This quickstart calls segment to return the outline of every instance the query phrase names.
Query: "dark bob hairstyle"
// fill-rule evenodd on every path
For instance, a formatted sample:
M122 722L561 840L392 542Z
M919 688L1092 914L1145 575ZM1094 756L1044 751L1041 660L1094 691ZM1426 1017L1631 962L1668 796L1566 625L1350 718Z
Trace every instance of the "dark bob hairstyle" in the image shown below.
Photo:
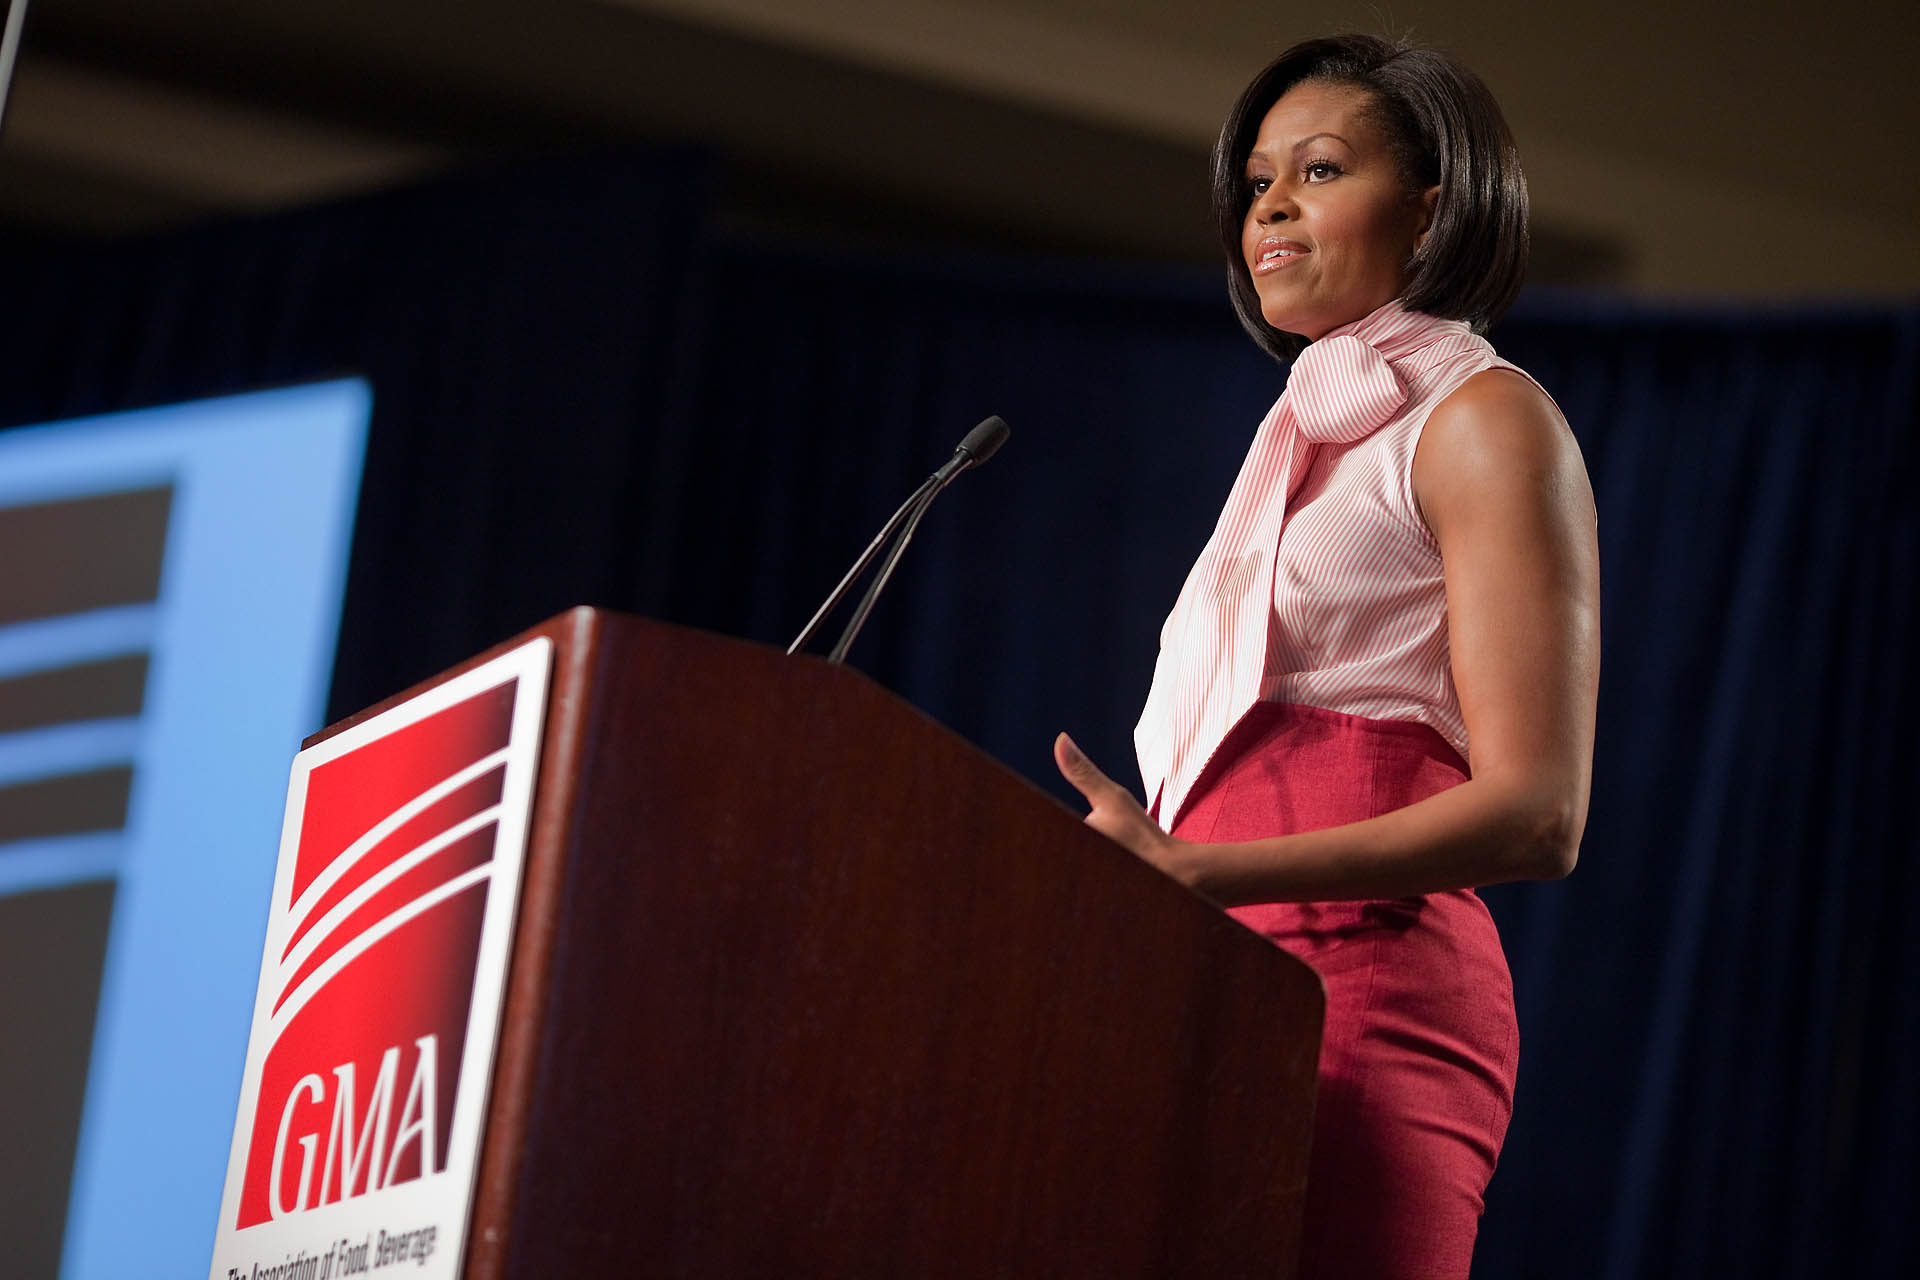
M1212 160L1213 206L1228 263L1229 291L1240 322L1260 346L1281 361L1291 360L1306 344L1302 337L1276 329L1265 321L1243 257L1242 227L1252 199L1244 170L1264 115L1290 88L1305 82L1350 84L1368 92L1410 190L1440 187L1433 223L1411 266L1403 301L1408 308L1446 319L1462 319L1481 331L1504 313L1518 292L1525 273L1529 246L1527 189L1517 152L1498 104L1479 77L1442 53L1365 35L1344 35L1305 41L1286 50L1248 85L1227 117Z

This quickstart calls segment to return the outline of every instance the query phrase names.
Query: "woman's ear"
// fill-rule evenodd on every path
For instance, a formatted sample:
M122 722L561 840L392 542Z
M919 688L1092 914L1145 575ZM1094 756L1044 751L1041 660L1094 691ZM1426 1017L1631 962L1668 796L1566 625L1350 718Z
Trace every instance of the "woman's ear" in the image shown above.
M1416 228L1416 236L1414 251L1416 255L1420 252L1432 226L1440 190L1437 184L1427 188L1418 195L1421 208L1420 216Z

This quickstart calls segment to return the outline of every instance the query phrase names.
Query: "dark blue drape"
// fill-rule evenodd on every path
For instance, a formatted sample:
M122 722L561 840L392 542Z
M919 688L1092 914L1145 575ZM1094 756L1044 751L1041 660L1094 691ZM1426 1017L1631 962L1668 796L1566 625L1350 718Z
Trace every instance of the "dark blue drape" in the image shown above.
M1509 942L1526 1040L1520 1115L1490 1201L1484 1275L1905 1275L1915 1253L1900 1207L1914 1202L1920 952L1902 918L1914 887L1915 675L1915 431L1920 312L1685 317L1563 301L1529 310L1500 335L1504 348L1555 390L1579 429L1600 504L1605 652L1594 798L1581 870L1566 883L1488 892Z
M330 715L357 709L572 603L621 599L634 511L647 503L649 478L636 461L650 425L661 419L703 209L707 165L689 153L552 165L501 177L483 176L84 253L24 247L0 260L5 304L0 320L0 423L42 420L359 372L372 380L375 404Z
M875 258L739 243L708 217L701 158L669 153L557 164L96 251L10 252L0 339L0 422L32 421L359 370L375 383L376 411L333 698L336 715L368 703L569 604L589 601L784 644L892 507L980 416L998 411L1015 429L1005 453L942 499L853 655L855 663L1056 793L1046 744L1064 726L1122 777L1160 621L1283 374L1238 335L1212 274L982 260ZM1913 889L1916 679L1914 441L1920 308L1710 314L1534 295L1494 336L1562 402L1584 445L1599 499L1605 592L1603 689L1592 814L1579 871L1565 883L1488 891L1512 956L1524 1038L1518 1113L1492 1190L1476 1274L1486 1278L1903 1275L1916 1256L1898 1208L1915 1201L1920 949L1901 917Z

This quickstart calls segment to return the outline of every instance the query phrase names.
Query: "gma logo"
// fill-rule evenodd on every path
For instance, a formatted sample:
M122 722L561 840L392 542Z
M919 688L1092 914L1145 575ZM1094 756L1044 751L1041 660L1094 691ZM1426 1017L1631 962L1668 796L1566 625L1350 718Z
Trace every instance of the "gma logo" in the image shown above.
M332 1087L321 1074L307 1073L296 1082L282 1109L272 1157L268 1211L277 1220L437 1171L440 1151L437 1132L437 1035L416 1037L409 1052L397 1044L384 1050L363 1109L357 1105L356 1063L350 1061L331 1068ZM290 1142L300 1150L298 1183L291 1203L287 1201L285 1180ZM408 1087L396 1119L394 1104L404 1056L412 1059ZM329 1117L324 1130L311 1126L323 1116Z

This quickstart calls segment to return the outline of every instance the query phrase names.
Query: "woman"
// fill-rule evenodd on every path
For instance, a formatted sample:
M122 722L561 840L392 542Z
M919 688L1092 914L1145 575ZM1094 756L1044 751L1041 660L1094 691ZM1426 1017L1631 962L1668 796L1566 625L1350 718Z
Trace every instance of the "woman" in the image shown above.
M1527 248L1525 184L1499 107L1475 76L1437 53L1349 35L1292 47L1250 84L1224 126L1214 159L1215 196L1236 310L1254 339L1278 358L1295 357L1284 394L1261 425L1216 529L1174 605L1136 741L1150 808L1107 778L1062 734L1057 763L1092 805L1087 822L1315 966L1328 991L1301 1276L1466 1277L1483 1197L1510 1115L1517 1046L1510 980L1493 922L1472 889L1491 882L1562 877L1573 867L1587 806L1598 664L1598 572L1592 497L1575 441L1548 395L1478 336L1518 292Z

